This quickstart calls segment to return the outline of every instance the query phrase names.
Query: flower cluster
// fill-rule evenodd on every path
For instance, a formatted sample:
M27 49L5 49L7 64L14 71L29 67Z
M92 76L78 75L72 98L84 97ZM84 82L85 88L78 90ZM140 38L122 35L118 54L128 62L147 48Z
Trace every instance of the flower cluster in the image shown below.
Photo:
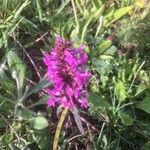
M48 106L55 106L56 103L60 104L64 107L69 107L67 108L73 109L76 104L80 104L81 107L88 107L87 92L87 84L89 79L91 75L89 71L86 71L86 65L88 58L85 52L84 51L84 45L79 48L73 48L72 43L68 41L66 41L62 38L61 37L57 37L55 42L55 46L52 49L50 53L45 53L44 56L44 62L47 66L48 67L47 71L47 75L49 79L52 83L53 87L48 90L49 94Z

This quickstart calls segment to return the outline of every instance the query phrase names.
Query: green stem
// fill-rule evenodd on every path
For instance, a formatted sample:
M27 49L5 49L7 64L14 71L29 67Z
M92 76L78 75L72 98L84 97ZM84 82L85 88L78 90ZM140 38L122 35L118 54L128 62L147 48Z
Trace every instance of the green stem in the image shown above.
M65 108L62 113L60 118L58 122L57 128L55 134L53 146L53 150L57 150L59 138L62 126L68 112L68 108Z

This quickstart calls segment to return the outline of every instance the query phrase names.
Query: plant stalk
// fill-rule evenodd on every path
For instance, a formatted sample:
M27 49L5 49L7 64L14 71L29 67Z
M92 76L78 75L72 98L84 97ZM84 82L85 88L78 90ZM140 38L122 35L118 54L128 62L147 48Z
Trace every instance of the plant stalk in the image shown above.
M65 108L62 113L60 118L58 122L57 128L55 134L53 146L53 150L57 150L59 138L62 126L68 112L68 108Z

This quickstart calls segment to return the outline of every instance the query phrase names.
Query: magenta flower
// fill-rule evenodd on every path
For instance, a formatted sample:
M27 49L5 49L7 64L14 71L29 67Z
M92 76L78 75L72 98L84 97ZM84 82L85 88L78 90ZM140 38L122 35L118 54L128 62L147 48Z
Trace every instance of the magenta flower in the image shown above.
M48 67L47 71L47 75L49 79L53 84L52 88L48 90L49 95L48 106L55 106L56 103L60 104L64 107L69 107L67 108L73 109L75 105L81 104L79 105L82 107L88 108L88 103L87 96L88 98L87 89L87 84L89 79L91 75L89 71L86 71L86 65L88 58L85 52L84 51L84 45L79 48L73 48L71 43L68 41L66 41L60 37L56 37L55 45L52 49L50 53L45 53L44 56L44 62L47 66Z

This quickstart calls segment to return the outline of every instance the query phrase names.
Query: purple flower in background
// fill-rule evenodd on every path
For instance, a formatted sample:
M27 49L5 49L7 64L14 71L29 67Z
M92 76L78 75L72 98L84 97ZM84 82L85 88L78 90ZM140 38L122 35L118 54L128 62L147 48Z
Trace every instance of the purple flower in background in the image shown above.
M53 84L53 87L50 89L48 89L49 95L48 106L55 106L56 103L60 104L65 107L69 107L70 109L74 109L75 104L80 104L81 107L88 107L88 103L87 96L88 96L87 91L87 84L89 79L91 75L90 72L86 71L86 65L88 58L85 52L84 51L84 45L79 48L73 48L71 43L68 41L66 41L60 37L56 37L55 45L52 49L50 53L45 53L44 56L44 63L48 66L47 75L49 79Z

